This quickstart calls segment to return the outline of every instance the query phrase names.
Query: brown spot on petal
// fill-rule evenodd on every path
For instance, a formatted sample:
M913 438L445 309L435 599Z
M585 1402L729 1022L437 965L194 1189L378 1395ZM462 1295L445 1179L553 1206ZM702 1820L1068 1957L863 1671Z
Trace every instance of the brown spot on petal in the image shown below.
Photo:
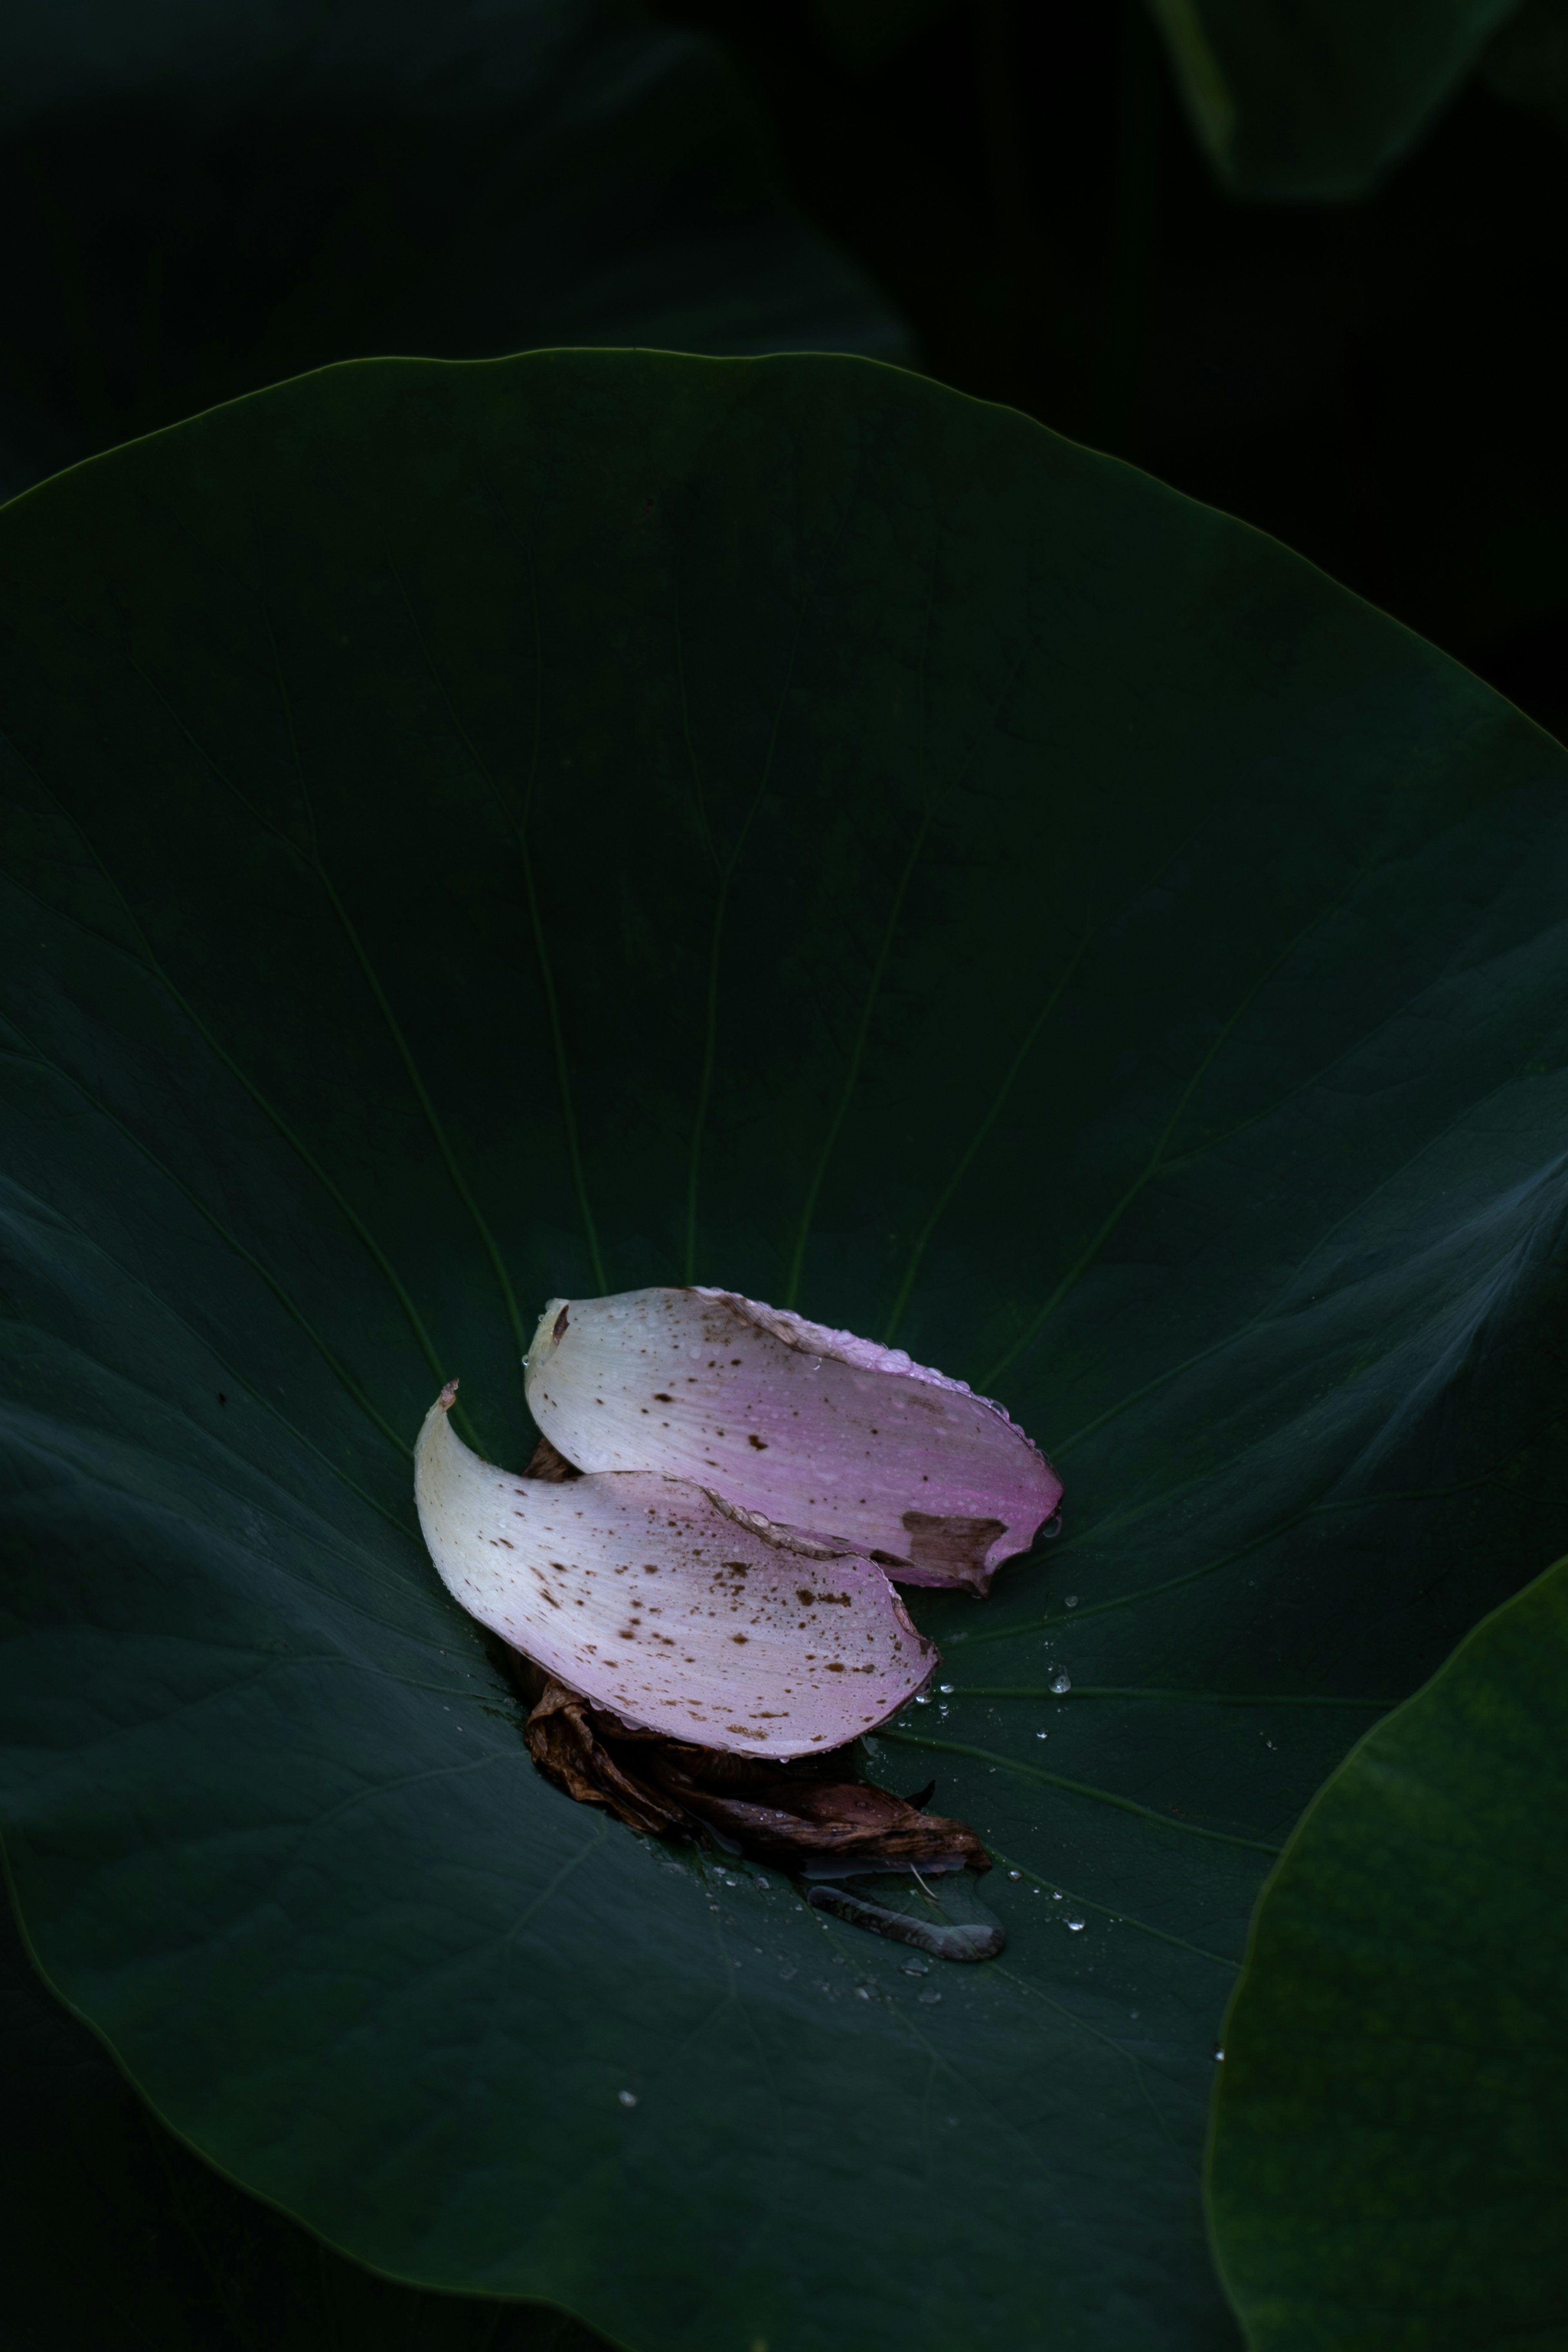
M915 1569L956 1583L981 1584L985 1579L985 1555L996 1538L1005 1532L1005 1522L994 1517L941 1517L910 1510L902 1514L902 1523L910 1534L910 1561Z

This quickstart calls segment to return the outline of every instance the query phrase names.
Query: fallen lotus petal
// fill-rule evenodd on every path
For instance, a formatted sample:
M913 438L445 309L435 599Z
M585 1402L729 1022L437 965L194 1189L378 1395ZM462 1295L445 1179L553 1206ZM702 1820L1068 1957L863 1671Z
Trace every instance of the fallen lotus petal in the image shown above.
M858 1871L920 1865L929 1871L986 1870L990 1862L973 1832L965 1824L922 1812L916 1803L844 1777L844 1758L816 1759L784 1776L776 1760L742 1758L628 1728L553 1678L545 1683L529 1718L525 1736L535 1762L572 1797L605 1807L632 1828L657 1834L677 1828L716 1830L724 1846L782 1869L799 1872L834 1857Z
M467 1449L449 1425L453 1382L427 1414L416 1447L416 1492L422 1529L439 1575L467 1611L574 1689L631 1724L706 1745L780 1759L840 1746L885 1721L924 1685L936 1661L935 1646L918 1633L879 1567L851 1556L805 1559L727 1517L700 1488L661 1475L626 1474L554 1481L500 1471Z
M664 1287L548 1305L526 1360L527 1401L540 1428L567 1459L592 1473L653 1471L694 1481L772 1527L842 1544L908 1583L986 1591L997 1565L1027 1548L1058 1507L1062 1485L1037 1448L999 1406L897 1351L721 1290Z

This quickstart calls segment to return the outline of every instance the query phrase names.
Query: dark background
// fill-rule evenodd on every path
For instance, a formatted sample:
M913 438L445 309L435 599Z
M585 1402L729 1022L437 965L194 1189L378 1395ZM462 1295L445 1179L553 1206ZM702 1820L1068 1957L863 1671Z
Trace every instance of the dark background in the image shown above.
M205 12L169 0L123 0L95 47L47 0L16 0L0 72L0 496L94 450L324 362L376 352L470 358L552 344L633 343L707 352L842 349L917 364L964 392L1009 404L1268 530L1480 673L1559 736L1568 731L1561 335L1568 200L1568 0L1526 0L1438 121L1367 198L1333 206L1241 202L1219 189L1187 124L1143 0L283 0Z
M1218 191L1189 131L1141 0L1089 6L1056 0L974 0L943 10L879 62L850 64L809 0L664 0L661 15L721 38L760 91L794 198L878 279L909 318L930 372L965 392L1010 404L1270 531L1475 669L1560 736L1568 731L1568 621L1563 562L1568 501L1561 452L1568 394L1560 352L1568 215L1568 136L1551 121L1493 93L1481 72L1377 193L1352 205L1305 208L1239 203Z

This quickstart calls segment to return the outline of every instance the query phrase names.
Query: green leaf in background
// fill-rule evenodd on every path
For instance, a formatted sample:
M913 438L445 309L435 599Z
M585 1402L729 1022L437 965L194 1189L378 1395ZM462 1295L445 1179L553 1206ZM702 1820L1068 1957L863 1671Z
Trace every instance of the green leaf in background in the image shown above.
M1224 184L1237 196L1277 201L1341 202L1367 194L1423 134L1468 75L1489 38L1519 0L1151 0L1194 131Z
M1547 118L1568 131L1568 0L1523 0L1488 47L1483 74L1489 88L1496 94Z
M38 1964L189 2143L338 2247L407 2282L548 2300L639 2352L934 2352L1030 2343L1216 2352L1237 2338L1205 2242L1199 2179L1215 2034L1258 1887L1303 1805L1361 1732L1552 1551L1568 1504L1562 1363L1568 760L1494 694L1270 541L1006 412L867 362L559 353L485 365L357 364L276 389L73 470L0 516L7 1540L0 1799L16 1896ZM1004 1399L1065 1474L1068 1530L974 1601L915 1595L953 1687L874 1743L878 1776L973 1822L999 1858L985 1892L1011 1937L998 1961L912 1976L907 1952L807 1909L783 1881L639 1840L559 1795L528 1764L508 1683L433 1573L411 1522L407 1444L442 1378L460 1373L472 1440L505 1464L527 1458L519 1343L545 1297L695 1276L895 1341Z
M1568 1898L1562 1829L1568 1811L1563 1728L1568 1678L1568 1562L1561 1562L1476 1629L1425 1691L1369 1734L1309 1810L1263 1897L1231 2016L1211 2147L1210 2203L1221 2268L1258 2352L1314 2352L1329 2343L1364 2352L1468 2352L1475 2345L1553 2347L1568 2340L1568 2082L1563 2025Z
M641 344L721 353L807 349L908 357L905 327L852 263L791 210L779 184L761 110L710 42L598 0L235 0L217 10L194 0L15 0L0 27L0 194L8 227L0 275L0 497L86 453L328 361L386 352L478 358L541 344Z
M851 69L871 67L891 55L925 28L952 5L952 0L812 0L812 16L829 50Z
M299 2227L213 2173L150 2116L97 2039L40 1986L5 1905L0 1905L0 2060L6 2093L0 2113L0 2347L5 2352L606 2352L605 2346L562 2315L532 2307L429 2294L395 2285L335 2255Z

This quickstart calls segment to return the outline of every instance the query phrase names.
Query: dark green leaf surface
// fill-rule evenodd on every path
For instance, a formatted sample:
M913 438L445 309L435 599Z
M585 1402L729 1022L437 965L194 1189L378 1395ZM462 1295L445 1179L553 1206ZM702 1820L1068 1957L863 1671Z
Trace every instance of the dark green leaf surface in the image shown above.
M1568 2343L1568 2072L1562 2028L1568 1901L1562 1830L1568 1805L1562 1721L1568 1682L1568 1562L1561 1562L1477 1629L1426 1690L1376 1728L1342 1766L1300 1825L1261 1904L1226 2035L1212 2145L1210 2201L1221 2266L1258 2352L1468 2352L1472 2346L1552 2347Z
M218 10L185 0L15 0L0 20L0 195L8 226L0 268L0 497L86 453L328 361L387 352L476 358L542 345L645 345L728 353L807 349L908 357L908 335L884 299L784 200L760 110L712 45L690 32L639 19L610 0L229 0Z
M1163 34L1192 127L1224 184L1237 195L1271 200L1331 202L1352 200L1371 189L1426 131L1465 79L1489 37L1518 5L1518 0L1148 0Z
M38 1983L5 1904L0 1902L0 2061L6 2093L0 2113L0 2347L6 2352L336 2352L374 2346L380 2352L607 2352L607 2348L559 2313L401 2288L329 2252L302 2229L220 2179L151 2117L94 2035L65 2011Z
M349 367L271 392L58 478L3 516L7 1420L5 1835L33 1948L163 2115L227 2172L395 2276L551 2300L641 2352L1233 2345L1198 2195L1215 2036L1258 1885L1305 1801L1358 1735L1550 1553L1563 1517L1564 753L1472 678L1268 541L1010 415L861 361L709 362L610 354ZM411 1522L407 1444L441 1379L460 1373L470 1438L502 1463L527 1456L519 1339L545 1297L694 1276L896 1341L1005 1400L1065 1474L1068 1532L977 1602L917 1595L954 1690L875 1742L879 1774L973 1822L1000 1857L985 1893L1011 1934L1001 1959L910 1978L902 1950L807 1909L783 1883L645 1843L557 1795L528 1765L506 1682L432 1573Z

